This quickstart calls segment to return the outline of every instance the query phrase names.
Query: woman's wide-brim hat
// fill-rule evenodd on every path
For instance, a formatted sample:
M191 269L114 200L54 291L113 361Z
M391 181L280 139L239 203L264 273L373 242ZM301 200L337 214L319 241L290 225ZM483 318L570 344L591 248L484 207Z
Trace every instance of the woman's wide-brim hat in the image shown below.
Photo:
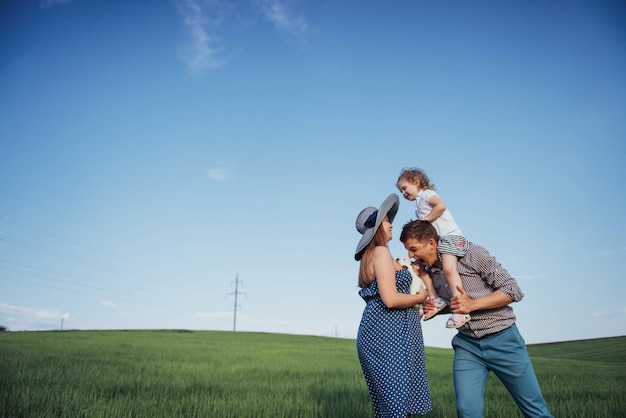
M356 229L362 236L357 246L355 254L355 260L360 260L366 247L369 245L382 222L387 217L389 222L393 222L398 210L399 204L399 196L395 193L388 196L383 202L378 209L370 206L362 210L357 217L356 222Z

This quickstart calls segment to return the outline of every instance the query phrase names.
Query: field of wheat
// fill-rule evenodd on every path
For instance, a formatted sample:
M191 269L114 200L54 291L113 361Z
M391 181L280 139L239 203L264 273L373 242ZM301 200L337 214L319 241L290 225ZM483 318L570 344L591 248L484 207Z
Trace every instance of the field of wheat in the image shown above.
M5 332L0 334L0 417L10 418L27 417L318 417L372 417L371 405L356 353L354 340L278 334L170 330L154 331L121 331ZM620 417L626 409L626 373L624 369L624 351L626 337L529 347L543 393L555 417ZM427 347L427 365L434 410L428 417L456 417L451 368L453 350ZM498 379L491 377L487 386L485 416L508 418L522 416Z

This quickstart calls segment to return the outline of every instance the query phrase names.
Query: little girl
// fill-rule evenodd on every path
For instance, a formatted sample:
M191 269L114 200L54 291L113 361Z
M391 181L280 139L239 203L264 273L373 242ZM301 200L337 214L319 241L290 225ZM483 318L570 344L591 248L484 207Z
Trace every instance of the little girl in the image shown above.
M460 229L443 201L436 192L428 177L422 170L415 168L403 169L397 181L397 187L405 199L416 202L416 214L419 219L429 221L436 229L439 236L438 249L441 254L442 269L447 280L453 297L461 294L456 287L462 287L461 279L457 270L457 258L465 255L467 251L467 243ZM436 309L424 316L424 320L428 320L446 307L447 303L437 295L429 275L424 270L420 268L420 276L425 283L429 294L429 298L436 301ZM446 328L459 328L471 319L469 314L452 314L446 322Z

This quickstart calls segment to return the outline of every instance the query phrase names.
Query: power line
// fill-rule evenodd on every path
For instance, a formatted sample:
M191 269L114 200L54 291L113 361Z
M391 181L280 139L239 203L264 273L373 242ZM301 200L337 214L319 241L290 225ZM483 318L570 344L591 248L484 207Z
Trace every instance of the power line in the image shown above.
M184 291L180 282L175 283L171 280L160 280L152 276L146 276L142 273L112 266L108 264L77 256L45 247L9 237L0 234L0 242L4 242L12 245L58 258L62 260L69 261L81 265L93 268L120 276L126 278L131 278L142 281L149 280L151 284L160 284L175 289L175 291ZM197 292L197 287L191 287L186 290L190 292ZM29 268L38 269L37 267L22 265ZM94 279L85 279L94 282Z
M44 284L28 282L22 280L18 280L6 277L4 277L0 276L0 280L14 282L21 284L25 284L38 287L45 288L57 291L60 289ZM94 296L91 294L87 293L70 289L67 289L63 291L66 292L82 295L85 296Z
M107 298L114 298L121 301L135 301L139 298L154 296L160 300L152 305L172 306L175 299L161 301L160 297L185 297L205 290L207 279L168 271L155 265L146 263L73 240L4 216L0 216L0 224L12 225L75 247L64 245L60 247L50 240L45 240L50 246L41 245L4 234L0 234L0 244L14 246L69 262L78 264L120 276L124 279L113 288L105 274L98 273L88 277L81 277L27 264L40 264L36 258L24 253L28 260L25 264L0 259L0 261L11 265L0 266L0 268L11 273L7 277L0 277L0 281L17 283L28 286L34 286L53 290L90 296L102 296L107 292ZM39 208L56 218L63 218L77 224L104 231L101 225L91 225L79 219L73 219L63 212L55 210L6 190L0 187L0 192ZM128 237L116 236L111 230L106 229L106 234L126 244L134 242ZM76 249L84 249L100 256L85 256L87 252ZM13 228L9 230L19 233L19 229ZM123 268L130 266L129 262L134 264L131 269ZM116 261L121 259L126 266ZM8 227L2 232L9 232Z
M51 213L60 218L66 219L73 223L83 225L95 230L103 231L104 230L101 226L87 223L83 221L68 217L64 211L59 211L46 206L22 196L0 187L0 192L39 208L45 212ZM127 243L129 242L129 238L120 236L112 233L110 230L106 230L107 234L117 239L122 242ZM14 221L8 221L10 222L24 227L24 226ZM53 235L41 231L37 231L51 236ZM27 229L36 230L35 228L30 227L26 227Z
M144 263L121 255L110 252L69 239L7 218L4 216L0 216L0 220L38 233L72 245L86 249L90 251L121 260L152 269L160 273L158 276L150 275L150 282L167 286L174 286L178 291L181 287L186 287L185 283L181 283L180 279L192 280L195 286L187 287L188 292L197 292L197 286L204 287L206 283L206 279L186 274L169 271L153 264ZM0 186L0 192L17 199L39 208L45 212L51 213L60 218L63 218L77 224L81 224L90 228L102 231L104 229L99 225L94 225L70 217L64 212L53 209L37 202L10 191ZM87 261L88 265L90 263L100 264L101 268L113 273L126 275L141 279L146 277L138 277L136 273L114 267L93 261ZM5 238L16 241L11 243L22 247L41 252L49 251L54 253L54 250L45 249L41 247L34 249L35 245L31 244L5 236ZM107 229L107 235L111 236L125 243L133 242L127 237L122 237L113 233ZM82 259L85 264L85 259L66 254L62 256L48 253L57 257L74 257L72 261L77 262ZM177 280L175 287L172 279ZM161 278L166 280L159 280Z
M42 230L7 218L3 216L0 216L0 220L7 222L25 229L27 229L63 242L65 242L109 257L118 259L140 265L148 267L166 274L174 274L156 266L140 262L121 255L115 254L84 244L47 232ZM187 275L175 274L178 276L182 276L196 280L201 280L199 278Z
M1 262L20 267L24 267L46 273L60 276L64 278L52 277L46 275L20 270L13 268L0 265L0 269L37 278L42 278L47 281L46 285L39 283L34 283L27 281L0 277L0 280L10 281L22 284L33 286L43 287L57 291L64 292L68 292L77 293L65 287L54 287L48 282L59 283L64 283L75 287L79 287L92 290L99 292L96 296L102 296L102 293L110 294L114 298L120 300L124 300L131 303L134 299L123 297L129 295L129 291L119 292L119 287L115 289L119 293L114 293L113 289L109 288L98 287L87 284L88 280L78 276L30 266L24 264L12 262L7 260L0 259ZM97 294L81 292L81 294L88 296L94 296ZM67 280L66 278L74 278L81 281L77 282L71 280ZM137 294L136 297L145 296L145 294Z

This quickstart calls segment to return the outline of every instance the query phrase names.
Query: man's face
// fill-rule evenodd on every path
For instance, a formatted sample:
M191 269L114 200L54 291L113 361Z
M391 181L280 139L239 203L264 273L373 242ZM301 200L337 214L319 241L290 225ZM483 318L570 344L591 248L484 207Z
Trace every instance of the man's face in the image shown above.
M437 250L437 243L432 239L425 241L419 241L413 238L408 238L404 244L405 247L408 252L408 257L417 260L422 260L424 264L430 267L438 261Z

